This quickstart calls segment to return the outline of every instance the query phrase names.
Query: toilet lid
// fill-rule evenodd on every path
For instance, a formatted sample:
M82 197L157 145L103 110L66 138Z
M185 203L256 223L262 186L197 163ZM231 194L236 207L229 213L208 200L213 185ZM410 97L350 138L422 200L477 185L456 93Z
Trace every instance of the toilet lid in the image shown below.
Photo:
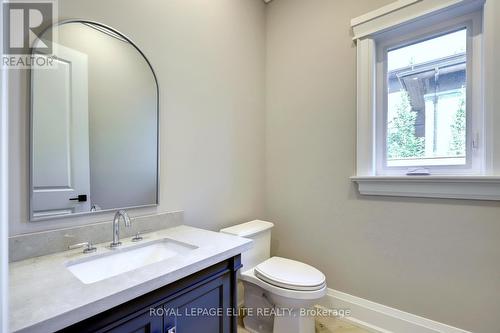
M257 277L262 280L273 285L284 288L294 290L318 290L324 287L325 283L325 277L323 273L312 266L296 261L279 257L272 257L263 262L255 267L254 272Z

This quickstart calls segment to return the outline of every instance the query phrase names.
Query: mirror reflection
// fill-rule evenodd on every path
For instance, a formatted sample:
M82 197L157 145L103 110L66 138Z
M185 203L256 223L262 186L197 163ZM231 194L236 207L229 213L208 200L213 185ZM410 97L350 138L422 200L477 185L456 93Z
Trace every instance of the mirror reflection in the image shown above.
M56 66L52 68L31 69L31 214L32 220L122 208L153 205L158 204L158 88L156 79L150 64L139 49L120 33L97 23L82 21L70 21L52 27L57 38L54 48Z

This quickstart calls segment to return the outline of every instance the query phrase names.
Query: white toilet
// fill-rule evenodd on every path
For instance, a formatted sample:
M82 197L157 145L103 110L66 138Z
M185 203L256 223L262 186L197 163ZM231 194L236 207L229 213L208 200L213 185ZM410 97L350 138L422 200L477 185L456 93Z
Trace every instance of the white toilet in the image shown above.
M296 261L279 257L270 257L271 228L275 225L269 222L256 220L223 229L220 232L248 238L254 241L253 248L243 254L241 259L243 266L240 277L244 287L244 305L247 310L247 315L243 319L245 327L250 333L314 333L314 319L307 310L312 308L320 298L326 294L327 288L324 274L312 266Z

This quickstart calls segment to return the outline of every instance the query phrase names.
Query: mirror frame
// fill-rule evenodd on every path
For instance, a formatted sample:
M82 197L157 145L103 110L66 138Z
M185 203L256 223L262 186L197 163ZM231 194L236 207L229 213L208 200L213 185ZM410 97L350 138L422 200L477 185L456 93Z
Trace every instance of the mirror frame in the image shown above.
M115 33L133 46L146 62L150 69L154 79L156 90L157 141L157 145L156 149L157 153L156 172L156 202L152 204L132 206L120 207L109 209L105 209L97 211L81 212L71 214L36 217L33 216L32 204L33 200L33 103L32 88L33 70L31 67L28 71L29 109L29 147L28 151L29 155L29 194L28 211L29 221L33 222L93 215L104 213L114 212L121 209L129 209L153 207L157 207L160 202L160 93L158 79L155 71L151 63L142 50L127 36L115 29L105 24L91 20L75 18L62 20L48 27L42 32L41 37L47 30L67 24L72 23L92 24ZM34 43L39 39L37 38ZM30 54L33 55L34 51Z

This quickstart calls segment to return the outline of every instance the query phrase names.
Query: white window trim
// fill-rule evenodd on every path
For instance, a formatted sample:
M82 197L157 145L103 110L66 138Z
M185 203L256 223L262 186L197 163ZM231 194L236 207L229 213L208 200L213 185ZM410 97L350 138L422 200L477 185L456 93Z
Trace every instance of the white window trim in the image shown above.
M366 177L360 176L350 177L354 181L358 183L360 193L366 195L398 196L409 197L440 198L463 199L488 200L500 200L500 177L494 176L370 176Z
M355 41L357 45L357 164L356 175L350 180L358 182L360 194L373 195L419 197L468 199L489 200L500 200L500 138L495 138L494 131L500 132L500 116L494 114L494 108L500 106L500 98L497 90L500 86L500 71L494 67L495 57L500 55L500 47L495 49L494 42L500 40L494 30L500 28L500 24L495 23L495 1L486 0L399 0L372 12L351 20ZM377 175L376 141L376 90L377 66L376 62L377 36L421 19L442 19L469 14L483 8L483 51L478 63L483 66L474 65L473 73L483 74L482 79L474 82L485 86L481 98L476 98L482 105L484 121L483 163L480 175L412 176L395 176Z

